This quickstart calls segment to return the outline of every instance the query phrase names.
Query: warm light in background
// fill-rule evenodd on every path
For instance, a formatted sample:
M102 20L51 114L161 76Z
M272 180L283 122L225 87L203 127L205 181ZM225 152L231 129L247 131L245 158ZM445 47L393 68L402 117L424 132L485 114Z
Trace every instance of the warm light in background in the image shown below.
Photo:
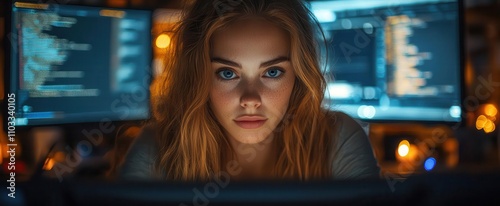
M170 45L171 39L169 35L164 33L162 34L160 34L156 39L155 43L157 47L162 49L166 48Z
M443 144L443 150L445 154L445 158L446 157L444 161L446 165L446 166L451 168L456 166L458 164L459 160L459 154L458 152L459 148L459 144L457 139L453 138L448 138Z
M54 159L50 158L47 158L43 167L43 170L51 170L53 167L55 162Z
M483 129L486 124L486 122L488 122L489 121L486 116L482 115L481 115L477 118L476 123L476 128L479 130Z
M55 153L53 157L53 159L57 162L63 162L65 160L66 156L64 152L59 151Z
M497 108L492 104L487 104L484 109L484 111L486 115L491 117L495 117L497 113Z
M496 127L494 122L495 118L494 116L489 118L484 115L480 115L476 120L476 129L479 130L484 130L485 133L490 133L494 131L495 131ZM493 105L494 110L492 109L488 111L492 112L486 115L493 114L493 110L495 115L496 115L496 107L495 109ZM485 110L486 111L487 111L486 107Z
M490 120L488 120L484 127L485 128L483 128L486 133L490 133L494 131L495 130L495 126L494 122L493 122Z
M123 18L125 16L125 12L124 11L112 10L104 9L99 12L99 13L101 16L112 17L119 18Z
M418 147L416 145L412 144L409 148L409 150L408 154L406 158L411 161L413 162L417 161L417 159L419 155L420 151Z
M399 143L398 150L398 154L399 156L404 157L408 155L410 148L410 144L407 140L403 140Z
M401 140L399 144L395 152L396 152L396 157L398 161L403 162L415 162L419 156L420 151L417 145L411 144L410 143L408 140Z

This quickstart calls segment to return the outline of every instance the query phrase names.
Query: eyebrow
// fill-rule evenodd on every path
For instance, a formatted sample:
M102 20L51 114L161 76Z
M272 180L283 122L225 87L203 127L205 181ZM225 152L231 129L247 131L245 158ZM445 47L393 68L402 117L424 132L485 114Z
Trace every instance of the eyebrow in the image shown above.
M260 68L265 67L267 67L276 64L286 61L289 61L289 58L284 56L280 56L274 59L261 63ZM235 62L225 59L218 57L213 57L212 59L211 57L211 62L215 62L219 63L224 64L235 67L242 68L241 65Z

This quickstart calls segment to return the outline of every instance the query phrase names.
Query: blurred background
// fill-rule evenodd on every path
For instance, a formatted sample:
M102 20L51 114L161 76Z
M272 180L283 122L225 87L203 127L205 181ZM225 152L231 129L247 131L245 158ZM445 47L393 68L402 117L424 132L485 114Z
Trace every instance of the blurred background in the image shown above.
M321 48L328 59L324 64L324 71L330 81L325 96L325 106L335 110L341 110L358 119L366 129L384 175L403 179L414 174L449 172L486 172L500 169L499 131L500 86L500 0L436 1L432 0L379 1L367 0L307 1L323 28L325 43ZM1 174L8 174L12 159L6 151L15 147L16 178L25 179L38 175L54 177L112 178L130 144L140 131L140 126L149 116L149 83L162 70L170 42L173 25L179 21L181 8L187 1L171 0L73 0L46 4L42 1L2 2L0 21L0 36L2 47L0 58L0 75L4 81L0 88L2 99L2 131L0 135ZM15 131L7 122L14 112L16 119ZM222 3L220 9L230 9L230 5ZM15 94L15 98L9 98L8 94Z

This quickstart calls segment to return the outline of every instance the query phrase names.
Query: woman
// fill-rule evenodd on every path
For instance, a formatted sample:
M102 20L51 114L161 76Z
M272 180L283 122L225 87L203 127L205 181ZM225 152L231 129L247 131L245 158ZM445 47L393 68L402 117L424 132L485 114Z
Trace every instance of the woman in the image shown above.
M300 0L246 0L216 1L209 3L200 0L193 3L180 24L173 40L172 54L165 72L152 88L154 94L153 103L153 117L129 152L121 173L122 177L127 179L144 178L191 181L205 181L224 175L236 180L263 179L296 179L300 180L377 177L379 170L367 137L359 125L344 113L328 112L321 108L325 89L325 80L320 69L312 15Z

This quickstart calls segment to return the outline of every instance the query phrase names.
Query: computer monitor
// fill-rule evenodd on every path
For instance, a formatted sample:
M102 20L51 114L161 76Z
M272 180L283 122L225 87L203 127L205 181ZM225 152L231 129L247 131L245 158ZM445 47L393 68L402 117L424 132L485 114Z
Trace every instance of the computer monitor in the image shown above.
M140 120L149 118L149 88L151 76L152 49L151 44L151 10L117 9L59 4L39 4L20 2L13 2L11 6L8 61L6 80L6 94L15 94L15 116L16 126L52 125L70 123Z
M309 1L310 8L320 23L325 37L322 49L329 59L324 67L326 76L334 80L328 82L325 97L327 106L334 110L340 110L362 120L378 122L409 121L423 122L460 123L462 119L462 76L463 66L461 34L461 0L412 0L398 1L376 0L328 0L326 1Z

